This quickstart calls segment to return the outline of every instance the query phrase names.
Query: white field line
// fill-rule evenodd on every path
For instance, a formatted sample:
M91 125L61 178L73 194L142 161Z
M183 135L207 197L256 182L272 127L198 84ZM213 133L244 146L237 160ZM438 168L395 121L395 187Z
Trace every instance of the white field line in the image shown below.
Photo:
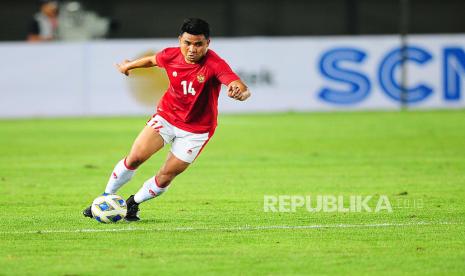
M416 222L414 223L384 223L362 224L350 224L306 225L297 226L287 225L249 226L251 225L232 227L185 227L163 228L152 228L134 227L116 228L96 229L56 230L43 230L21 231L0 231L0 234L42 234L65 233L87 233L110 232L131 232L135 231L150 232L177 232L200 231L249 231L272 230L278 230L282 229L286 230L309 229L327 229L350 228L375 228L398 227L420 226L451 225L458 225L463 223L443 222Z

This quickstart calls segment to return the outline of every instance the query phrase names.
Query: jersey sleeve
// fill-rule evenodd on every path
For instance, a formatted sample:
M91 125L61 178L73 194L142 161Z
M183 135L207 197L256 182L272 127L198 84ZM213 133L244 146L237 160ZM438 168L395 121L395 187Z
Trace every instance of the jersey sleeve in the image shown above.
M164 49L156 54L156 58L157 66L163 68L165 67L165 65L167 58L167 49Z
M223 60L221 60L217 65L215 74L217 79L224 85L228 85L233 81L240 79L237 74L235 74L227 63Z

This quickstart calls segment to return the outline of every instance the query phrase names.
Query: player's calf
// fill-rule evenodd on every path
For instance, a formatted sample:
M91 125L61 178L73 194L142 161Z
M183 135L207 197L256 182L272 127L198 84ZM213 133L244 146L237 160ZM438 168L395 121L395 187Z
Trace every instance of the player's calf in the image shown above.
M134 167L129 164L128 163L127 158L125 158L117 163L117 164L113 170L108 181L105 189L105 193L111 194L116 193L118 189L126 183L131 180L131 179L134 175L136 170L136 167Z
M149 158L138 154L130 153L126 159L126 162L127 166L132 168L136 169L148 159Z

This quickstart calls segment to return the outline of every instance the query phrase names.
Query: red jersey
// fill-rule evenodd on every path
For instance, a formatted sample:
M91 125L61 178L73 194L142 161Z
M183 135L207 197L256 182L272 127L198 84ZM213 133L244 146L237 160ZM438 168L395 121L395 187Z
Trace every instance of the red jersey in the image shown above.
M167 48L160 52L156 56L157 66L164 68L166 71L170 81L169 87L160 101L157 108L157 113L167 120L168 122L181 129L194 133L203 133L213 131L217 124L217 105L221 84L228 85L233 81L240 79L231 69L227 63L211 50L208 50L205 56L196 64L190 64L186 62L181 52L179 46L175 48Z

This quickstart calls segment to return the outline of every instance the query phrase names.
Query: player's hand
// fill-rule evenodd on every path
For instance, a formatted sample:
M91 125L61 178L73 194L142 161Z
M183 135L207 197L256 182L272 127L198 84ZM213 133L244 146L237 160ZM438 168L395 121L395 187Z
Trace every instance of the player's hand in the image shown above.
M118 64L119 63L115 64L115 65L119 71L123 74L127 76L129 75L129 69L128 64L131 62L128 60L124 60L124 61Z
M239 85L235 84L231 84L228 88L228 96L232 98L237 100L242 101L246 100L251 94L247 88L245 91L241 91Z

